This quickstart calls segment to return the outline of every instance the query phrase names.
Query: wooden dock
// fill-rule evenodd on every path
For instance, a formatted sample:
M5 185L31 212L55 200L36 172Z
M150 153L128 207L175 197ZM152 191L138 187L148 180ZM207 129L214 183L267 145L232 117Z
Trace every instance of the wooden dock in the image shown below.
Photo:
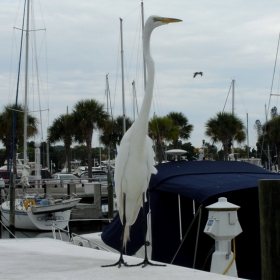
M27 188L26 191L27 194L31 194L35 192L39 194L45 194L43 193L49 194L55 198L59 198L64 197L71 195L70 196L74 193L79 197L83 199L94 199L92 198L97 197L106 198L108 195L108 191L107 186L105 187L100 184L94 183L90 184L88 184L83 187L76 187L76 184L68 184L66 188L56 188L49 185L48 184L44 187ZM21 197L22 197L23 193L23 189L21 188L16 188L16 196Z
M81 279L85 280L90 279L112 279L117 280L132 279L136 280L141 279L152 280L175 279L212 280L238 279L237 278L206 272L168 264L164 267L154 266L149 265L143 269L141 266L131 267L102 267L100 266L115 263L119 258L119 254L78 246L65 242L48 238L36 238L28 239L22 238L20 239L1 239L0 244L1 256L0 254L1 274L1 279L38 279L42 280L57 279L61 279L74 280ZM137 264L143 260L128 256L124 256L124 260L130 264Z

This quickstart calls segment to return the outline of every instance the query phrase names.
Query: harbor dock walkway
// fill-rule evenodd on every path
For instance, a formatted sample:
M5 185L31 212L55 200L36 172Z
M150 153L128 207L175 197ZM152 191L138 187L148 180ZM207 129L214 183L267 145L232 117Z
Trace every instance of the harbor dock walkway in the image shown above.
M121 279L137 279L153 280L158 279L182 279L205 280L228 280L236 278L205 272L168 264L166 267L147 266L143 269L141 266L135 267L110 267L104 268L100 266L114 263L119 259L119 255L114 253L77 246L70 243L49 238L40 238L28 239L23 238L19 239L0 239L0 279L37 279L57 279L62 280L79 279L84 280L91 279L112 279L116 280ZM140 259L128 256L124 256L124 260L129 264L134 264L139 263Z

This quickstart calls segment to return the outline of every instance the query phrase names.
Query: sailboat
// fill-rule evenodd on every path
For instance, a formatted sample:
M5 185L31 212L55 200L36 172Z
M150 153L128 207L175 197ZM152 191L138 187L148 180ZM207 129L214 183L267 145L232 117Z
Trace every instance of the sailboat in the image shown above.
M17 153L16 156L16 163L17 175L20 176L22 175L23 165L24 167L23 160L24 159L19 158L19 153ZM9 166L13 165L12 164L10 159L10 161L8 165L7 160L5 160L4 165L0 167L0 170L9 170Z
M17 176L20 177L22 176L22 174L24 166L24 159L20 158L19 153L17 153L16 156L16 163ZM11 159L9 164L7 164L7 160L5 160L4 165L0 167L0 170L9 170L9 167L13 165L12 164ZM33 170L35 170L35 162L32 162L28 161L28 165L30 168L30 173ZM41 164L40 167L41 168L42 168Z
M25 195L24 198L20 198L15 200L15 228L19 229L32 230L52 230L53 226L54 225L62 229L67 228L70 218L71 210L76 204L80 202L81 198L73 197L69 199L62 200L62 199L57 200L50 197L45 197L45 198L35 193L31 195ZM9 226L10 212L10 201L5 201L1 206L2 217L2 221L5 226Z
M28 35L30 31L29 26L29 18L30 0L26 0L26 7L27 14L26 19L26 29L22 28L22 33L24 29L26 33L26 54L25 77L25 89L24 124L24 158L21 177L21 184L23 188L23 197L14 199L14 194L12 196L12 191L14 192L14 187L13 182L10 186L10 200L5 201L1 205L2 222L7 226L13 227L18 229L35 230L52 230L53 224L62 229L68 226L71 210L82 199L73 194L71 198L61 199L55 199L49 195L46 194L40 195L35 192L32 194L26 194L25 189L29 187L29 178L30 167L27 161L27 115L28 111L27 108L28 70L28 43L29 39ZM37 152L35 150L35 161L36 171L39 171L40 167L40 152L39 145L35 145ZM13 136L12 151L12 159L15 151L14 146L14 136ZM16 118L14 117L13 135L15 130ZM16 108L17 108L18 88L17 86ZM19 82L20 64L19 62L18 80ZM14 208L14 212L10 210ZM37 178L41 177L39 174ZM15 115L16 117L16 110L15 111Z

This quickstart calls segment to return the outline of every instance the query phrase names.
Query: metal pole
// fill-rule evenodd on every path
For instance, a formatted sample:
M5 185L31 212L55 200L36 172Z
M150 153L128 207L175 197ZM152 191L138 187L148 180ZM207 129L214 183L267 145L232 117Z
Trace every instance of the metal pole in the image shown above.
M180 193L178 196L178 203L179 217L179 221L180 235L180 241L182 241L182 230L181 215L181 208L180 197Z
M108 219L113 219L114 217L114 205L113 207L114 201L114 189L112 184L111 182L108 186Z
M144 72L143 70L144 74L144 88L146 91L146 64L144 56L144 53L143 55L143 68ZM144 24L144 15L143 0L141 3L141 7L142 23L142 36L143 38Z
M198 222L197 233L195 247L194 259L193 264L193 270L195 267L196 262L197 250L199 237L199 233L201 221L202 208L199 208L199 218Z
M270 149L269 151L270 148L268 143L267 148L268 162L268 170L271 170L270 165ZM267 113L266 103L265 105L265 110L266 124L267 122L267 117L268 111Z
M201 204L198 209L198 210L194 216L193 219L190 224L180 244L173 258L170 263L171 264L172 264L181 248L190 230L198 215L199 214L201 213L200 210L202 208L202 204Z
M24 156L24 166L27 162L27 121L28 107L27 109L28 103L28 63L29 43L29 12L30 2L31 1L27 0L27 10L26 29L26 46L25 65L25 95L24 114L24 152L23 150Z
M248 112L247 115L247 130L246 128L247 135L247 157L249 160L249 142L248 127Z
M234 115L234 101L235 87L235 80L232 80L232 115ZM232 138L232 152L234 155L234 141Z
M135 106L136 100L135 85L135 81L133 81L132 84L133 98L133 121L135 121Z
M235 80L232 80L232 115L234 115L234 98L235 90L234 92L235 88Z
M105 80L106 87L105 92L106 96L107 108L107 112L109 115L109 107L108 92L108 74L106 74L106 82Z
M40 168L40 144L39 142L37 143L36 141L35 146L35 183L36 187L40 187L38 183L41 179Z
M205 140L202 140L203 146L203 161L205 158Z
M16 169L16 155L15 150L16 152L15 143L15 136L16 126L17 114L18 94L19 82L20 70L21 60L22 46L23 36L24 26L25 10L25 6L24 8L24 12L22 28L21 42L20 51L20 55L18 73L17 83L16 98L15 109L14 113L13 126L13 132L11 152L11 161L7 161L7 165L14 164L13 170L10 166L8 170L12 171L10 174L10 186L9 190L10 196L10 213L9 220L11 232L11 237L15 237L14 232L15 234L15 182L17 170Z
M195 200L193 200L193 214L194 216L196 212L195 209Z
M122 20L120 17L120 25L121 41L121 61L122 77L122 98L123 114L123 135L125 134L126 130L126 123L125 118L126 120L125 106L125 102L124 85L124 72L123 55L123 39L122 24Z
M101 167L101 162L102 158L101 154L101 150L100 141L99 143L99 167Z
M11 176L10 193L10 215L9 220L10 226L10 230L13 235L15 235L15 187L16 175L13 173ZM9 236L12 237L12 235Z
M108 217L109 219L113 219L114 215L114 211L113 206L114 203L113 198L113 186L111 182L111 175L110 156L110 146L109 144L107 151L107 181L108 199ZM107 105L107 112L109 115L109 101L108 103L109 97L109 90L108 73L106 76L106 87ZM101 194L99 200L101 201Z
M47 154L47 169L50 170L50 166L49 155L49 142L46 142Z

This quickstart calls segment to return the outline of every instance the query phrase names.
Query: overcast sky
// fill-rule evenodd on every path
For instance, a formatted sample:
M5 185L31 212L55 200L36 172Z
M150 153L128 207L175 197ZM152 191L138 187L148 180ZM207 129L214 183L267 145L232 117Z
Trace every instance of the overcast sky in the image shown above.
M150 0L144 2L144 16L157 15L182 19L183 22L160 27L154 30L151 41L151 51L155 62L156 70L154 97L151 115L164 116L171 111L182 112L195 127L189 140L196 147L201 147L203 140L211 142L204 134L206 121L225 108L227 112L232 112L232 94L229 90L233 79L235 80L234 113L247 124L246 116L248 113L249 145L255 148L256 134L253 128L255 120L265 121L265 106L269 104L280 26L280 1L271 1L231 0L225 1L202 1ZM129 117L133 118L132 91L132 81L135 80L136 86L137 104L141 106L143 91L142 58L141 53L141 0L105 0L101 1L83 0L40 0L31 1L35 17L35 24L30 27L47 31L36 31L36 48L30 43L30 59L37 50L39 74L41 111L49 108L49 121L45 111L42 111L43 138L46 138L46 129L59 115L71 110L78 100L93 98L106 105L105 79L108 72L112 110L114 116L122 115L122 96L120 54L120 18L123 18L123 37L124 47L126 112ZM4 105L15 102L17 70L21 31L13 27L21 28L23 13L23 0L0 0L0 75L1 111ZM29 96L29 109L35 111L39 108L35 90L37 83L33 82L29 87L32 91ZM19 98L19 102L23 103L23 96L25 64L23 55ZM277 94L279 89L279 65L276 61L276 69L272 94ZM278 105L278 96L271 96L270 108ZM30 76L35 76L34 58L29 67ZM203 71L203 76L192 77L195 71ZM95 134L93 146L99 145Z

